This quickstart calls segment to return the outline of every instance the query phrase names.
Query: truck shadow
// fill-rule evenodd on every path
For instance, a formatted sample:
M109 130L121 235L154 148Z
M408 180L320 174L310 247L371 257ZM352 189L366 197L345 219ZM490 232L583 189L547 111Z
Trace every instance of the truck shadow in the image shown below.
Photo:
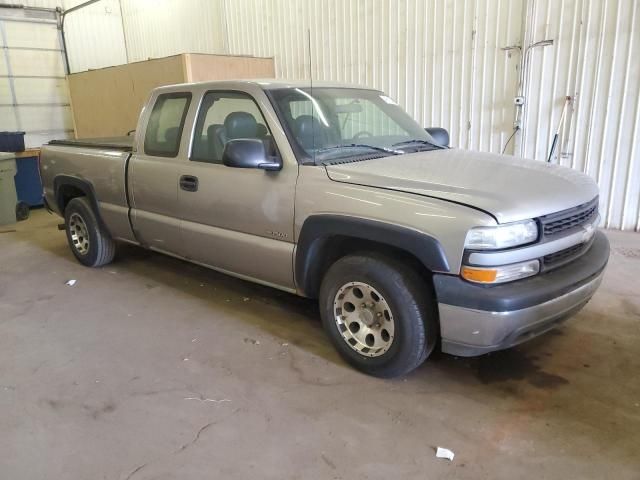
M117 272L124 275L134 275L140 279L140 288L147 293L159 287L179 291L211 306L212 311L226 313L277 338L282 342L302 348L334 364L350 368L337 354L323 330L316 301L238 279L194 264L130 245L121 245L114 263L102 269L102 273ZM452 382L462 385L475 384L489 388L498 387L501 393L510 391L512 382L524 382L539 388L553 389L568 383L567 379L545 370L544 363L554 337L563 335L561 328L528 343L509 350L474 358L461 358L443 354L436 349L426 363L406 378L389 382L407 380L417 388L426 378L428 383L434 380ZM46 217L28 227L31 234L21 228L15 235L57 256L76 262L66 244L62 231L54 242L51 236L51 220Z
M160 285L179 290L198 299L209 303L213 307L232 313L234 317L278 338L282 342L300 347L333 363L349 368L334 350L322 327L317 302L271 288L242 280L193 264L133 246L122 246L114 267L142 276L147 289L153 289ZM546 372L540 364L544 362L543 345L554 337L562 335L562 328L526 344L509 350L472 358L459 358L435 351L425 365L408 376L413 381L425 376L431 377L443 375L463 381L489 386L518 381L522 381L539 388L552 389L568 383L567 379L553 373Z

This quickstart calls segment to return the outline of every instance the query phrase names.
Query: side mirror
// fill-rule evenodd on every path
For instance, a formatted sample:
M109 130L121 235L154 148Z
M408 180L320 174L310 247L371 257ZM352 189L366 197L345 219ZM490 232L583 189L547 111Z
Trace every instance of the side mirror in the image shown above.
M424 130L430 134L437 143L442 146L449 147L450 140L448 131L446 129L438 127L429 127Z
M274 161L268 157L264 143L258 139L248 139L234 139L227 142L223 151L222 159L225 166L237 168L257 168L265 170L280 170L282 167L282 163L278 158L278 161Z

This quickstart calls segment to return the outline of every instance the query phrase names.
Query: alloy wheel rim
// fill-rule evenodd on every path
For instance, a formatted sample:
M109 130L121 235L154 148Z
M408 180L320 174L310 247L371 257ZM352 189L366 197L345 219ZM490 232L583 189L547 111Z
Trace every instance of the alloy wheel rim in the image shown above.
M88 253L90 244L87 226L82 217L78 213L74 213L70 216L69 223L69 229L70 235L74 248L79 254L84 255Z
M363 282L349 282L341 287L337 292L334 299L334 317L339 332L346 343L354 350L363 356L374 357L382 355L388 351L394 340L395 323L392 312L386 300L375 288Z

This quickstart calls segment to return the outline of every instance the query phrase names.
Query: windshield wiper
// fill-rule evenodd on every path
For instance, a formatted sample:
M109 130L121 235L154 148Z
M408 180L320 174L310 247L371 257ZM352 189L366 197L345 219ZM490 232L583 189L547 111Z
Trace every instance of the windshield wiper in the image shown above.
M447 147L425 140L417 139L411 139L413 140L409 140L393 144L392 147L404 146L408 146L412 144L416 144L427 145L435 147L439 149L447 149Z
M388 153L395 155L403 154L404 152L394 149L384 147L380 147L364 144L344 144L342 145L337 145L320 149L316 153L345 148L366 148L377 151Z

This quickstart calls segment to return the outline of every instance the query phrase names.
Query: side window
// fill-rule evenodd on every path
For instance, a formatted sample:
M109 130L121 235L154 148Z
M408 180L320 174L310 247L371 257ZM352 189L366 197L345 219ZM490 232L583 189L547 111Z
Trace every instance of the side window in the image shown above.
M145 154L150 155L166 157L175 157L178 153L185 119L191 98L191 93L166 93L158 96L148 121L147 128L145 133L144 148Z
M224 147L229 140L241 138L251 138L263 140L270 156L274 154L275 146L265 120L253 98L247 94L239 92L209 92L204 95L196 122L192 150L190 160L195 161L221 164Z

